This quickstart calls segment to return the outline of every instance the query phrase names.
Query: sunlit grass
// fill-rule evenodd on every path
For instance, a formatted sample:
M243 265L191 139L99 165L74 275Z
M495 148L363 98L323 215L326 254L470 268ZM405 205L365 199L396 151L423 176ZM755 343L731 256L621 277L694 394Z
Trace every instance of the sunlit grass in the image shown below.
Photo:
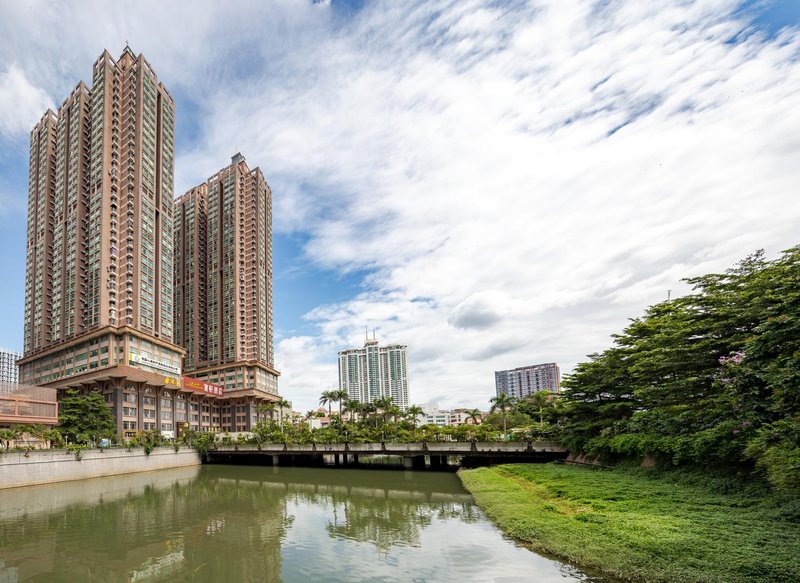
M607 470L561 465L518 464L463 471L459 475L484 511L508 534L527 543L535 549L632 581L666 581L673 582L800 581L800 500L772 496L760 483L687 472L662 472L637 468Z

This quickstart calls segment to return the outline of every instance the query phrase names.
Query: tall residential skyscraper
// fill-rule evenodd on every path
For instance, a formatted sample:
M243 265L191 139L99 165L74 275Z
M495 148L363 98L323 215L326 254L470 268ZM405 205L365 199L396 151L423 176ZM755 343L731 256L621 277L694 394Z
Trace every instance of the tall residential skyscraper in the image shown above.
M547 363L520 367L509 370L495 372L496 394L505 393L514 398L520 398L544 390L556 393L560 392L560 371L557 363Z
M274 367L272 287L271 192L260 169L250 169L244 157L237 152L229 165L212 176L204 183L190 190L175 202L176 262L175 300L177 342L186 348L185 369L196 379L222 385L238 415L230 414L237 430L249 429L256 418L255 412L261 400L275 401L279 399L277 385L279 373Z
M391 397L396 405L404 409L408 406L407 346L395 344L380 347L377 340L367 338L363 348L342 350L338 354L339 388L347 391L351 399L364 403L369 403L385 397Z
M0 383L19 383L19 370L16 362L22 355L21 353L14 351L0 348Z
M26 383L62 388L75 387L101 389L125 429L156 429L156 419L135 406L139 394L147 394L150 403L161 391L178 384L183 350L174 343L173 261L174 102L146 59L127 47L116 61L106 50L94 63L91 89L81 81L55 113L48 110L31 132L24 330L24 357L19 361L21 378Z

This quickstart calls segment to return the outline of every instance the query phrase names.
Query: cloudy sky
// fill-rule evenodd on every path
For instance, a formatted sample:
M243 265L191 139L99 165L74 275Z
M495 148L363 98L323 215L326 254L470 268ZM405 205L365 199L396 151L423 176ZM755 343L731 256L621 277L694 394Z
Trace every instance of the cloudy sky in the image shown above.
M760 247L772 257L800 241L800 3L793 0L744 2L733 0L604 0L313 2L281 0L269 2L4 2L0 8L0 307L0 347L21 348L28 132L47 107L58 105L79 80L90 81L92 63L105 47L117 56L128 41L134 51L144 53L177 101L176 193L181 193L225 165L237 150L262 168L274 193L276 358L282 394L304 410L316 404L320 391L336 386L336 351L363 343L364 327L376 328L379 340L408 344L411 402L484 407L494 391L493 370L556 360L566 373L589 353L609 346L611 336L648 305L685 290L680 278L725 268Z

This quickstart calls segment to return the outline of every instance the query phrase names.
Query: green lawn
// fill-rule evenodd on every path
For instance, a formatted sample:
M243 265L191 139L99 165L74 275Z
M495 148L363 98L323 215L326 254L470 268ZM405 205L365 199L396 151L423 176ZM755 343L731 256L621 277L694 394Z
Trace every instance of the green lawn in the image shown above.
M637 468L607 470L550 464L514 464L458 472L459 476L478 504L505 532L539 550L580 565L595 568L613 576L632 581L777 582L800 581L800 500L770 495L762 484L685 472L662 472Z

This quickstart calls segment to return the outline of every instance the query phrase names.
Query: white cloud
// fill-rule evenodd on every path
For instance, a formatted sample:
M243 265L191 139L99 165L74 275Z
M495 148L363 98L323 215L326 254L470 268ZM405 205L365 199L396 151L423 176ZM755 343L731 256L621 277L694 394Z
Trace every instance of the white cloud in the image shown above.
M792 105L800 92L797 30L771 41L755 34L735 45L727 41L748 25L732 16L735 2L656 3L622 2L609 5L600 13L588 2L537 3L514 12L482 14L456 3L418 6L396 31L396 13L373 9L321 54L316 84L276 108L272 99L242 105L266 122L263 153L272 164L301 159L321 187L314 194L327 210L332 192L345 212L302 217L306 226L282 224L285 229L310 229L309 256L319 264L345 270L373 268L368 291L346 303L314 310L308 318L320 326L321 350L308 345L318 362L333 362L328 342L358 345L363 321L378 326L380 338L409 344L412 400L460 404L484 404L493 391L493 370L555 359L567 370L586 354L609 345L609 336L649 304L687 290L680 277L724 268L756 248L765 247L772 253L796 243L799 112ZM279 348L286 392L292 392L293 359ZM299 144L280 138L285 126L303 137Z
M261 166L273 188L276 229L307 234L307 261L343 272L370 270L363 292L347 301L319 307L306 315L317 335L283 338L276 346L282 393L303 409L315 406L320 390L336 383L336 349L361 343L364 323L377 327L380 339L409 344L412 402L439 401L444 405L484 405L493 391L493 370L555 359L567 370L586 354L609 345L609 337L648 304L685 290L678 278L724 268L759 247L773 255L797 242L800 128L800 34L796 27L770 39L752 29L734 0L588 2L579 0L516 2L502 7L486 1L427 1L371 4L348 18L336 16L336 4L256 3L231 11L210 3L193 10L169 6L153 28L152 4L93 5L110 27L99 36L64 38L65 32L47 35L55 8L40 5L35 32L5 20L0 56L13 63L12 43L40 42L56 63L66 63L61 46L76 46L68 65L46 68L40 52L36 63L19 61L34 85L69 89L104 45L115 51L123 38L145 53L169 88L193 95L202 120L194 147L178 154L176 190L191 186L222 165L236 147ZM85 14L58 8L61 32Z
M27 134L48 108L52 107L52 101L44 90L33 85L22 70L16 64L12 63L5 72L0 72L0 133L12 138L18 134Z

